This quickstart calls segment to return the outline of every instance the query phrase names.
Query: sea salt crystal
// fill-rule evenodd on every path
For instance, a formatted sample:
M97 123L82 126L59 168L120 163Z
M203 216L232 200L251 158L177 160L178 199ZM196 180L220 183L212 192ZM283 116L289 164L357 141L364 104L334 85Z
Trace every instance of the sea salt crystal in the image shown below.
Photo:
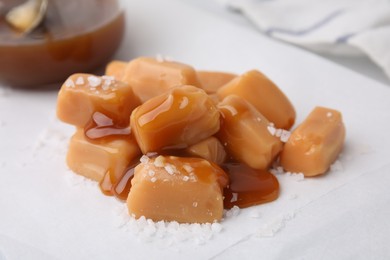
M276 129L275 136L277 137L281 137L283 130L284 129Z
M199 206L198 205L198 202L193 202L192 206L195 207Z
M84 78L80 76L76 79L76 83L75 81L76 85L84 85L85 83L84 79L82 79Z
M75 86L75 85L72 79L71 80L70 78L65 81L65 86L69 88L74 88Z
M164 167L164 168L168 173L168 174L172 175L176 173L177 171L176 167L175 166L170 164L166 164Z
M215 233L220 233L222 231L223 227L220 223L214 222L216 223L211 224L211 230Z
M333 116L332 112L327 112L326 116L328 117L328 118Z
M290 137L291 133L290 132L286 130L282 130L281 137L280 135L280 140L283 142L287 142Z
M149 157L145 155L144 155L140 158L140 162L143 164L147 164L149 161Z
M155 171L151 170L149 170L148 173L149 176L152 177L155 175Z
M228 209L225 213L225 216L229 218L230 217L235 217L239 215L240 209L238 206L233 206L229 211Z
M149 180L154 183L155 182L157 181L157 178L155 177L153 177Z
M183 179L183 181L187 182L190 178L189 176L184 176Z
M162 157L161 155L157 157L154 161L154 166L159 167L164 167L164 160L165 162L163 155Z
M94 76L89 76L87 79L90 86L92 87L96 87L100 85L102 80L101 79L101 78Z

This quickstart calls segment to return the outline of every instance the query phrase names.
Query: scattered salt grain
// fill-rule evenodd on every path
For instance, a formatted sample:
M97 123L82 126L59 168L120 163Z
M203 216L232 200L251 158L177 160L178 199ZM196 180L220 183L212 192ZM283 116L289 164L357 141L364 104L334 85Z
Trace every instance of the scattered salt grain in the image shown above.
M276 129L275 136L277 137L281 137L283 130L284 129Z
M157 178L155 177L153 177L149 180L154 183L155 182L157 181Z
M222 231L223 227L220 223L214 222L216 223L211 224L211 229L213 232L214 233L220 233Z
M199 206L198 205L198 203L197 202L193 202L192 206L195 207Z
M72 79L70 79L70 78L65 81L65 86L69 88L75 88L75 85Z
M94 76L89 76L87 79L90 86L92 87L96 87L100 85L102 80L101 79L101 78Z
M143 164L147 164L149 161L149 157L145 155L144 155L140 158L140 162Z
M176 173L177 171L176 167L175 166L170 164L166 164L164 167L164 168L168 173L168 174L172 175Z
M234 217L238 216L240 212L240 208L237 206L233 206L231 209L226 211L225 214L225 215L227 218Z
M259 116L258 118L257 116L256 121L261 122L261 118Z
M155 175L155 171L151 170L149 170L148 173L149 176L152 177Z
M327 112L326 116L329 118L330 116L331 118L333 114L331 113L333 112Z
M159 155L161 156L156 157L156 159L154 161L154 166L159 167L164 167L164 161L165 161L163 156Z
M290 137L291 133L290 132L286 130L282 130L281 137L280 135L280 140L283 142L287 142Z
M76 85L84 85L85 83L84 79L82 78L84 77L79 76L76 81L76 83L75 81Z
M183 181L187 182L190 178L191 177L185 176L183 177Z

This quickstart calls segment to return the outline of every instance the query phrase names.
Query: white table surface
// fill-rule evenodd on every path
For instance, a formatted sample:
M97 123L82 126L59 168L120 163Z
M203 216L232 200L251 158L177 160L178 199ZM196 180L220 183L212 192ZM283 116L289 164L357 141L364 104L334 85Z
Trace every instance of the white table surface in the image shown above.
M224 229L200 246L190 239L166 245L172 238L159 239L156 235L150 242L140 239L140 234L118 225L117 201L101 194L95 185L68 181L74 175L68 171L64 161L68 139L73 132L73 128L55 120L56 90L24 90L0 87L0 259L230 259L390 259L390 191L390 137L390 89L384 85L305 51L267 38L239 25L177 0L128 0L125 5L127 12L127 35L115 58L125 60L142 55L165 54L201 69L211 69L241 73L254 68L261 70L277 83L295 105L299 123L316 104L339 109L343 114L347 130L346 146L340 159L341 167L320 178L310 178L300 181L286 174L277 175L281 188L280 197L274 202L243 210L235 217L227 217L222 223ZM252 212L261 213L254 218Z
M359 57L337 56L332 55L328 54L323 54L315 53L322 57L345 67L370 78L387 85L390 87L390 80L380 68L367 57ZM236 11L225 8L220 4L219 5L218 0L183 0L193 6L200 9L208 12L227 21L243 27L248 28L259 33L261 33L247 18Z

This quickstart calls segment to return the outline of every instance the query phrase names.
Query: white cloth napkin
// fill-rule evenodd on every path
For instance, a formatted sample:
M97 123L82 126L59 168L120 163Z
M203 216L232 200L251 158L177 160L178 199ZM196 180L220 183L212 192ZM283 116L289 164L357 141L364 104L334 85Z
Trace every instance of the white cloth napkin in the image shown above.
M390 78L390 0L384 0L267 0L219 0L223 4L240 11L246 16L264 33L281 40L295 44L313 51L338 55L368 55Z

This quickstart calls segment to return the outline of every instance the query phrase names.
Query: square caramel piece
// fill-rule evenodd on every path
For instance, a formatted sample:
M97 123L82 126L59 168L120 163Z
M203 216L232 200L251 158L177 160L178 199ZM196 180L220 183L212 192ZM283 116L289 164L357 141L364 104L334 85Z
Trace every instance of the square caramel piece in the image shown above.
M196 71L190 66L182 63L145 57L140 57L129 62L125 70L122 80L123 81L131 85L136 95L140 98L141 102L144 102L150 99L166 92L172 88L183 85L190 85L198 87L201 85L199 84Z
M76 173L88 178L99 182L102 180L106 173L110 173L111 181L114 182L122 175L129 163L138 157L141 153L135 140L130 137L124 137L105 140L91 141L85 137L84 130L79 128L71 138L67 155L67 163L69 168Z
M139 165L135 169L134 177L132 180L132 187L128 196L127 202L129 213L137 218L142 216L155 221L176 221L182 223L210 223L221 220L223 213L223 188L228 184L228 178L225 172L215 164L211 163L206 160L199 158L184 158L169 156L159 156L155 158L150 158L143 156Z
M282 143L280 139L270 133L268 129L269 121L248 102L242 98L237 96L231 95L218 104L218 108L222 116L222 121L220 130L218 133L218 138L225 146L231 155L238 161L242 162L255 169L264 170L268 168L282 149Z
M243 74L240 76L235 78L217 90L217 95L221 100L230 95L236 95L242 97L250 103L263 115L278 128L287 129L288 131L294 123L296 115L295 110L293 106L285 94L268 78L263 74L256 70L252 70Z
M140 101L134 94L132 89L128 84L115 80L115 78L110 76L104 76L100 77L88 74L74 74L67 79L59 91L57 105L57 117L62 121L82 128L91 120L92 116L95 112L100 112L117 121L129 121L129 118L134 108L140 105Z
M307 117L292 133L285 145L281 154L280 163L286 171L303 173L306 176L315 176L325 173L338 156L343 146L345 138L345 127L343 122L341 113L333 109L322 107L316 107Z
M152 98L135 109L131 115L130 123L132 131L143 153L154 152L159 152L165 149L172 149L185 148L209 137L218 132L220 125L220 115L212 99L202 89L192 86L182 86L174 88L168 92L159 96Z

